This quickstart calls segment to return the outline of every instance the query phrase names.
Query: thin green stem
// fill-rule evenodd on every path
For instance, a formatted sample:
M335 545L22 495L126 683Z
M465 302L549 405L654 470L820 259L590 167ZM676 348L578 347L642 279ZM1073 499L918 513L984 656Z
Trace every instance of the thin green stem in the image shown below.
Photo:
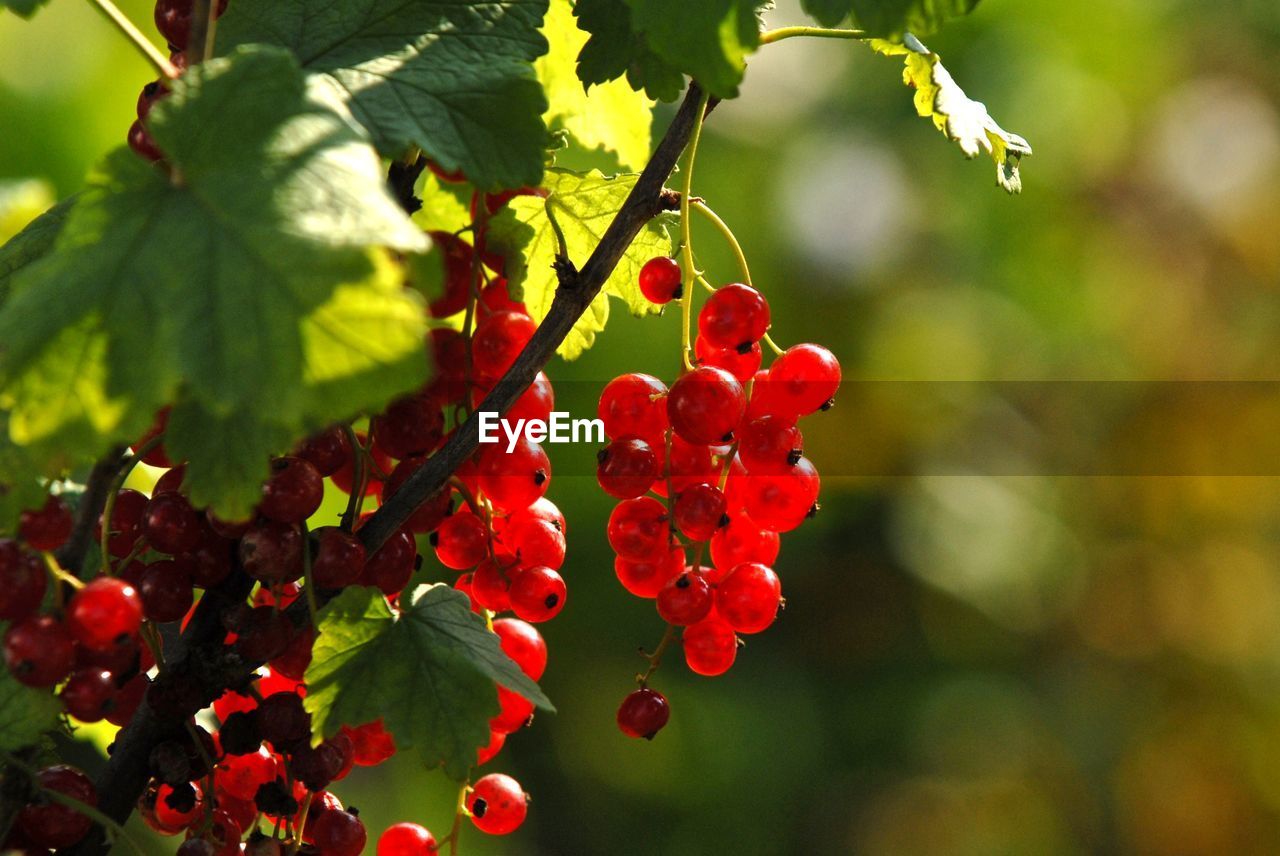
M561 259L568 260L568 255L567 242L563 231L554 213L551 203L551 198L549 195L544 201L544 208L553 232L557 242L557 257Z
M171 79L176 78L179 74L178 70L110 0L90 0L108 19L144 56L164 77Z
M866 38L866 33L860 30L827 28L803 26L793 26L768 30L760 35L760 44L768 44L791 38L802 37L859 40Z
M682 319L681 359L683 371L692 371L690 332L692 309L693 287L698 273L694 264L691 233L690 206L695 159L709 99L708 93L703 92L699 101L691 133L684 175L680 205L682 246L681 251L684 276L684 288L681 301Z
M0 754L6 764L24 773L39 790L46 799L64 806L84 815L107 831L110 836L126 842L133 851L141 856L146 856L145 852L129 835L121 825L96 808L55 790L40 787L37 783L37 770L9 753Z
M762 341L773 351L775 355L779 355L783 353L783 349L766 333L763 337Z
M738 266L746 284L752 285L752 279L745 254L735 235L725 222L708 206L703 201L696 199L690 202L691 207L711 222L722 235L730 246L735 255Z
M360 443L358 435L350 425L343 425L352 453L353 469L352 488L347 507L341 520L341 527L346 531L350 532L358 519L366 483L366 464L363 452L363 447Z
M647 686L649 680L660 665L664 654L675 640L677 633L677 626L669 623L659 644L652 654L645 653L642 649L641 654L649 661L649 665L645 672L637 676L637 682L642 689Z
M454 818L451 829L446 839L449 843L449 850L450 856L457 856L459 849L459 842L462 818L471 814L466 807L466 796L470 790L469 779L464 782L460 788Z

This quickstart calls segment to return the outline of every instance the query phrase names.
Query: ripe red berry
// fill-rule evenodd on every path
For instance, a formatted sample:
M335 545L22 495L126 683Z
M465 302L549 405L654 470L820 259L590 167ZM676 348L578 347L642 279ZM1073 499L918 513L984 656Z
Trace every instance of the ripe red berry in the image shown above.
M274 460L271 465L273 473L264 484L258 510L262 515L277 522L289 524L303 522L316 512L323 498L323 478L315 467L308 461L300 457L286 456Z
M86 668L73 671L59 693L63 705L69 715L83 722L91 723L101 721L108 713L117 690L114 680L110 672L95 668Z
M538 326L528 315L510 311L494 313L483 318L478 323L472 337L472 361L474 370L479 376L491 379L499 378L515 361L520 352L532 337Z
M648 688L642 688L634 691L625 697L617 712L617 722L621 731L629 737L651 740L669 722L670 710L667 700L662 694Z
M513 311L524 314L528 314L526 304L514 300L510 297L507 280L503 277L497 277L480 291L480 304L490 312Z
M742 386L729 372L710 366L703 366L685 374L674 383L667 398L667 415L672 428L681 437L692 444L714 444L730 441L745 411L746 399Z
M530 386L505 413L504 418L513 423L520 419L548 421L554 408L554 388L544 372L539 372ZM473 410L478 410L485 397L493 388L482 378L474 387L471 395Z
M239 557L244 570L253 578L269 583L295 580L303 574L303 534L299 525L267 520L261 520L251 526L241 539L239 545Z
M637 436L643 438L655 448L663 444L667 423L667 414L665 400L668 390L660 380L647 374L633 373L619 376L608 383L602 392L596 415L602 420L607 436L613 439L625 436Z
M154 20L156 28L174 50L181 51L186 50L189 37L193 5L192 0L158 0L154 12ZM220 16L227 8L227 0L218 0L215 16Z
M623 557L635 560L643 560L666 550L670 542L670 525L665 506L651 496L621 501L610 515L607 531L609 543L616 553Z
M350 457L351 451L345 428L340 424L335 424L303 441L294 452L295 456L306 460L312 464L322 477L328 477L338 470Z
M659 458L650 445L640 437L628 436L615 439L611 444L600 451L597 456L597 479L603 491L619 499L635 498L647 493L660 474Z
M477 757L476 766L482 766L496 756L501 750L505 743L506 735L492 730L490 730L490 736L489 741L485 746L477 749Z
M761 339L767 331L770 324L770 313L768 305L763 296L753 287L738 283L733 283L717 289L708 299L699 314L698 324L700 337L706 339L709 345L720 348L737 349L744 352Z
M829 406L840 384L841 372L839 363L829 350L814 344L801 344L789 348L775 360L769 370L770 394L781 414L793 416L809 414Z
M140 119L132 123L127 132L126 141L130 149L145 160L155 162L163 159L164 154L158 147Z
M820 487L820 480L817 472L806 458L801 457L788 473L773 475L746 475L736 480L737 492L748 515L762 527L778 532L790 531L798 526L815 510Z
M215 781L219 789L241 799L252 800L256 794L259 787L275 780L278 770L278 760L264 745L255 752L243 755L226 755L218 765L215 774Z
M135 450L139 450L153 440L166 432L170 411L170 407L165 407L156 412L152 425L131 447ZM141 460L148 465L166 469L172 468L175 464L169 458L164 447L164 443L160 442L142 456Z
M715 598L717 614L738 633L745 634L758 633L768 628L774 621L782 600L780 582L776 574L767 566L759 563L750 562L738 565L723 579L717 588Z
M736 657L737 639L732 627L716 616L712 615L699 622L686 628L682 636L683 648L687 664L694 673L706 676L714 676L725 673L732 665Z
M567 591L565 583L559 573L547 567L536 566L521 571L511 583L509 594L511 608L519 618L529 622L536 623L552 619L563 609Z
M729 519L726 513L727 503L724 494L719 488L709 484L702 483L689 486L678 493L672 511L674 521L679 531L693 541L705 541L711 538L717 529L728 524Z
M72 846L87 834L93 822L89 818L75 809L42 797L36 802L23 807L17 817L17 823L22 832L35 844L48 849L58 849ZM97 793L91 781L82 771L66 765L55 765L39 770L34 781L40 790L60 793L86 805L97 807Z
M71 512L63 500L56 496L49 496L43 506L38 510L23 511L19 520L19 536L31 549L41 551L52 551L61 547L70 536L74 522Z
M512 581L522 571L513 565L505 566L495 559L487 558L479 563L474 572L471 583L471 598L483 608L499 613L510 608L510 592Z
M153 496L147 505L142 520L142 533L150 545L158 551L171 554L185 553L199 547L203 535L202 522L188 500L182 494L169 492Z
M186 473L186 465L181 465L167 470L157 480L152 490L153 497L162 493L173 492L182 493L182 486Z
M422 455L433 451L444 437L444 415L436 401L426 395L418 394L403 397L392 402L383 413L376 416L371 420L371 431L374 444L391 458L403 459L416 455Z
M670 440L670 453L668 457L665 445L653 447L665 476L659 478L652 486L653 491L666 498L668 490L668 481L677 494L689 486L700 483L710 483L716 481L718 472L714 464L712 450L708 445L690 443L673 433Z
M562 566L566 552L566 541L562 530L553 522L523 510L511 517L501 533L501 539L508 551L514 554L520 566L525 568L540 565L556 570Z
M615 558L615 574L624 587L632 594L644 598L655 598L668 582L681 574L685 567L685 549L679 545L675 545L642 559L630 559L620 556Z
M162 560L149 564L142 573L137 587L147 619L161 623L177 621L184 617L193 604L193 585L188 563L171 560Z
M311 834L317 848L327 856L360 856L366 844L367 834L363 823L355 813L340 809L323 812L314 823Z
M379 588L385 595L391 596L403 590L410 580L415 570L418 556L416 542L411 533L402 528L391 534L379 549L367 558L361 576L361 584Z
M638 284L643 295L650 301L659 305L664 305L674 299L678 299L682 296L683 275L680 266L675 260L668 257L654 257L643 265L638 276Z
M377 844L377 856L434 856L438 851L437 841L430 831L416 823L402 822L388 827L379 838Z
M337 589L356 583L359 579L365 564L366 552L362 542L355 536L337 527L324 527L315 531L316 545L312 566L312 579L318 588Z
M203 796L200 786L193 782L176 789L168 784L161 784L157 790L155 802L155 817L161 826L174 831L186 828L202 816L204 811Z
M382 718L356 727L343 726L343 731L351 740L353 751L353 763L359 766L376 766L391 758L397 750L393 737L385 728Z
M695 353L698 363L723 369L733 375L739 382L744 384L751 380L760 368L763 355L759 342L753 344L745 352L734 348L717 348L700 337L695 342Z
M377 446L372 446L370 452L377 467L365 466L364 471L366 479L365 496L376 498L381 496L383 491L383 483L377 474L389 472L392 467L391 459ZM344 492L350 494L354 488L354 463L356 455L365 453L353 450L340 467L330 475L334 485ZM356 432L355 436L360 445L369 448L370 444L364 432Z
M506 774L494 773L483 777L476 782L467 798L467 806L473 822L478 829L491 835L505 835L517 829L524 822L527 812L527 796L516 780Z
M0 621L18 621L30 615L40 606L47 588L48 574L40 557L24 549L12 540L0 539Z
M432 537L437 558L445 567L457 570L463 570L474 567L486 556L488 545L488 531L483 521L468 510L461 510L444 519Z
M514 510L526 507L546 493L551 476L551 462L541 446L525 437L521 437L509 453L504 445L497 444L487 447L481 452L477 467L480 487L488 498L501 509Z
M778 533L760 526L742 511L731 515L729 525L719 530L713 535L710 543L712 560L717 570L724 575L743 562L758 562L768 566L773 564L779 554L780 540Z
M659 615L668 623L680 626L687 626L700 621L708 615L714 602L715 595L708 582L702 574L692 570L688 570L668 582L657 595L656 605Z
M531 679L536 681L541 678L547 665L548 658L546 644L535 627L523 620L511 618L504 618L493 621L493 631L499 636L502 649L521 669Z
M800 431L793 421L777 416L766 415L749 421L745 421L738 434L738 453L748 473L754 475L786 473L797 464L803 453L803 438Z
M533 713L534 708L533 703L522 696L502 686L497 687L500 713L490 720L490 728L502 734L511 734L528 723Z
M143 618L143 606L139 594L132 586L120 579L100 577L88 583L75 594L68 605L66 619L67 629L77 642L91 649L106 650L137 634Z
M109 528L108 550L113 557L122 558L130 554L141 534L142 518L149 501L145 495L135 490L123 489L117 493L113 506Z

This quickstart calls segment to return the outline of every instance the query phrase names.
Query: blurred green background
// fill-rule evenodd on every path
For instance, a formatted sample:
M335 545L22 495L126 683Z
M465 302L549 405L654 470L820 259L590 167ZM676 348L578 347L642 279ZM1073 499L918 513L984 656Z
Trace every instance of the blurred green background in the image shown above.
M1129 431L1171 435L1192 462L1231 441L1239 422L1276 426L1275 401L1264 398L1187 423L1175 384L1157 411L1143 404L1147 380L1277 379L1280 354L1280 7L1273 0L1022 0L986 0L972 17L927 40L970 94L1035 146L1017 199L995 189L990 161L967 162L913 111L897 63L851 43L789 41L768 47L751 61L743 96L713 114L697 169L697 189L738 232L773 308L778 341L819 340L837 352L851 380L950 381L945 405L916 408L847 400L807 428L812 459L827 473L821 514L785 540L779 565L788 608L772 630L751 639L726 677L700 680L672 656L654 683L673 703L672 723L652 744L625 739L612 715L640 664L635 647L656 644L662 628L651 606L625 594L614 578L603 526L609 506L588 476L557 477L550 494L570 518L569 607L543 630L553 652L544 685L561 710L513 736L491 768L515 774L534 797L528 824L508 840L465 832L463 853L539 854L1229 854L1280 853L1280 482L1275 477L1058 475L1044 462L1055 453L991 381L1113 381L1107 411L1072 415L1069 434L1082 450ZM29 24L0 14L0 178L44 178L66 196L106 151L122 142L148 69L85 3L56 0ZM455 798L451 784L405 757L342 781L336 792L361 808L374 836L389 822L411 818L446 833ZM552 379L600 382L627 369L672 376L679 338L675 317L636 322L617 311L603 342L578 364L552 364ZM735 271L710 231L698 233L700 258L721 279ZM801 20L793 2L769 16L773 25ZM128 0L125 11L146 22L150 4Z

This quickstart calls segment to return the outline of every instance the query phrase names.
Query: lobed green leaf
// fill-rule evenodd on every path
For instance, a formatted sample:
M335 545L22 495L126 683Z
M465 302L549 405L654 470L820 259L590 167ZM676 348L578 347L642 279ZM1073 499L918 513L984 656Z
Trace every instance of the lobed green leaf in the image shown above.
M12 752L23 748L37 741L44 733L54 730L57 725L57 718L61 711L61 704L50 690L29 687L19 683L6 668L0 670L0 752Z

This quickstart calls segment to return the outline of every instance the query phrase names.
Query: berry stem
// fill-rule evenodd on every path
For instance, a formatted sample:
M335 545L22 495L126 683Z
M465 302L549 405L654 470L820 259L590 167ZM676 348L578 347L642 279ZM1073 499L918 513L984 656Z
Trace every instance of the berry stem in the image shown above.
M684 288L681 300L682 316L682 347L681 358L683 371L692 371L690 332L692 309L693 286L698 275L694 263L691 232L690 210L692 183L695 160L703 123L709 102L709 94L702 92L695 114L690 137L680 202L682 267L684 271Z
M865 32L860 30L828 28L804 26L791 26L778 28L766 31L760 35L760 45L768 44L796 37L805 37L856 40L862 40L866 38Z
M55 584L60 582L69 585L74 589L78 590L84 587L85 583L61 567L53 554L44 551L42 555L52 581L55 585L55 597L61 599L61 588Z
M641 654L649 661L649 665L645 672L638 677L637 682L641 688L647 687L648 681L661 664L662 657L670 646L675 640L677 633L676 625L668 623L663 636L652 654L647 653L641 650Z
M111 0L90 0L108 19L143 55L164 77L171 79L176 78L179 74L178 70L114 4Z
M121 825L96 808L72 797L52 789L40 788L37 783L37 771L26 763L6 752L0 754L5 764L24 773L47 799L83 814L106 830L110 838L125 841L133 851L141 856L146 856L145 852L129 835Z
M727 224L708 206L700 199L690 200L690 207L709 220L727 241L735 255L744 283L748 285L753 285L748 263L744 252L738 240Z
M286 851L286 856L296 856L302 844L302 828L295 830L295 834L293 839ZM302 827L306 827L306 819L314 796L314 792L308 791L299 812L299 816L303 818L302 823Z
M783 349L778 345L775 342L768 333L765 333L762 340L774 353L775 355L779 355L783 353Z
M462 818L470 814L466 807L466 798L470 788L468 778L459 789L456 809L450 832L445 839L449 844L449 850L450 856L457 856L459 849L459 842Z
M352 462L353 470L352 487L347 506L340 523L342 529L350 533L355 523L358 519L365 489L367 482L366 461L363 448L354 429L348 424L344 424L343 428L352 451Z

